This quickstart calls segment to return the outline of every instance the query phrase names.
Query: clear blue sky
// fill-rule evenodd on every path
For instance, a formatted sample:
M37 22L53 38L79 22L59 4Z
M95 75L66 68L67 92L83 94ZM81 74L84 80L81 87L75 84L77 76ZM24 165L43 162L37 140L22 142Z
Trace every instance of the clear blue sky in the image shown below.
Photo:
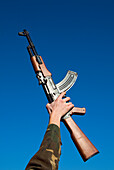
M75 105L81 107L86 107L87 111L85 117L73 116L74 120L97 148L101 153L92 158L85 163L83 162L72 141L68 132L61 122L62 153L59 166L59 170L114 170L114 164L113 160L114 152L114 113L113 109L114 101L114 0L104 0L86 1L82 0L78 1L72 0L68 1L40 0L23 0L18 1L14 0L5 0L0 3L0 67L0 170L23 170L30 159L39 148L48 124L48 115L45 106L47 104L47 100L41 87L39 86L32 67L29 58L26 48L28 44L25 38L18 36L18 32L24 29L28 30L39 54L43 57L47 67L52 74L56 84L63 79L69 69L78 73L78 78L76 83L67 94Z

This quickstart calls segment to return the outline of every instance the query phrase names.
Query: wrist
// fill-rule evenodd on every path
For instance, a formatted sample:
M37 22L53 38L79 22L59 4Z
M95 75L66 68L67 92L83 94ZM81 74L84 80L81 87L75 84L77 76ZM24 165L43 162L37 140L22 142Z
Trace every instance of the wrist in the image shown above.
M52 112L50 116L49 124L56 124L59 128L60 126L60 121L61 119L60 115L58 115L53 112Z

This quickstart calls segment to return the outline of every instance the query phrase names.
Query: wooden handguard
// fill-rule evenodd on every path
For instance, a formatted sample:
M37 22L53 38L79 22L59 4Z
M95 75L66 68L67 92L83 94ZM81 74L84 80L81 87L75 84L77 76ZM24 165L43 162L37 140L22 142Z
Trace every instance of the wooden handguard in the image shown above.
M37 60L36 62L36 57L34 56L32 56L31 59L32 64L35 72L36 74L38 71L42 71L42 72L44 76L44 77L49 76L53 75L47 70L47 69L41 56L39 56L42 62L42 64L38 64Z
M68 119L66 119L63 121L65 125L69 131L72 139L79 152L81 156L84 161L84 162L88 160L90 158L100 152L96 149L96 148L90 141L86 136L81 130L78 126L73 120L70 116Z

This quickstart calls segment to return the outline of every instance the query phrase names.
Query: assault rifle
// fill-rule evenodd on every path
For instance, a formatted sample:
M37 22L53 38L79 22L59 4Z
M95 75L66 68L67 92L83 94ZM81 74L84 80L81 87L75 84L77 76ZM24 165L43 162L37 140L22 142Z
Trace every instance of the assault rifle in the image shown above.
M40 85L42 85L43 88L49 103L51 103L55 100L56 100L59 95L64 91L68 91L73 85L75 82L77 78L77 73L72 71L68 71L64 79L59 83L55 85L52 78L52 74L48 71L41 56L39 55L38 54L33 43L31 39L28 31L24 30L21 32L17 33L21 36L25 36L27 39L29 43L29 44L27 48L35 73ZM71 137L81 156L84 161L84 162L88 160L91 157L95 155L100 152L96 149L96 148L90 141L77 125L71 117L71 115L75 114L76 115L84 115L86 111L85 108L81 108L75 107L70 111L66 114L66 115L62 117L62 120L65 125L70 133Z

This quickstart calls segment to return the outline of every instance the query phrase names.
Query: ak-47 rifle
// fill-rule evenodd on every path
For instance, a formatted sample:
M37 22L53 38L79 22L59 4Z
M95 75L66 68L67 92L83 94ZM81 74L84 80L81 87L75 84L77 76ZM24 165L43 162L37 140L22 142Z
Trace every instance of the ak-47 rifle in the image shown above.
M29 32L25 30L22 32L17 33L21 36L25 36L27 39L29 43L29 46L27 47L33 67L40 85L42 85L43 88L49 103L51 103L55 100L56 100L59 95L64 91L68 91L73 85L75 82L77 78L77 73L72 71L68 71L64 79L59 83L55 85L52 78L52 74L48 71L41 56L39 56L31 39L29 35ZM90 141L77 125L71 117L71 115L75 114L76 115L84 115L86 111L85 108L81 108L75 107L70 111L66 114L66 115L62 117L62 120L65 125L70 133L71 137L81 156L84 161L84 162L88 160L91 157L95 155L100 152L96 149L96 148Z

